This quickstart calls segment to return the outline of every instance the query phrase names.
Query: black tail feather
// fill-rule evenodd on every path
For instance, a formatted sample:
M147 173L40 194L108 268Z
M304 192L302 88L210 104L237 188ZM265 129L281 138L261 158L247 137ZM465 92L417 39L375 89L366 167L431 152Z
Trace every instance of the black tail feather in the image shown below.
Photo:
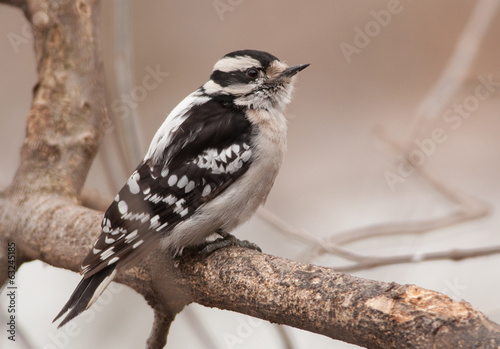
M116 264L112 264L93 275L87 278L83 278L78 285L67 302L52 322L56 321L69 310L69 312L63 320L58 326L59 329L61 327L88 308L99 286L106 278L112 274L116 267Z

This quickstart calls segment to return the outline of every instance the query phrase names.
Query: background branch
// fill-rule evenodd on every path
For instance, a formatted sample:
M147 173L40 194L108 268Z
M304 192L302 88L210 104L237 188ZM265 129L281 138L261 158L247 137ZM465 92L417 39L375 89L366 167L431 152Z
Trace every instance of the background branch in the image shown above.
M433 172L429 166L422 164L416 164L407 156L414 141L426 135L423 132L428 130L457 93L462 88L473 61L478 55L481 43L486 36L500 5L497 0L480 0L475 4L474 9L458 39L453 52L437 80L420 102L415 113L409 139L404 142L394 139L381 127L376 127L374 131L376 136L406 162L407 171L416 174L428 184L431 188L449 201L452 211L440 217L415 221L382 223L331 234L323 239L317 234L311 233L303 229L295 227L262 207L258 212L259 216L283 233L307 244L307 248L298 259L309 263L324 254L331 254L355 262L349 265L338 266L335 270L346 271L355 271L396 264L448 259L453 260L478 257L500 253L500 246L490 246L467 249L452 249L444 251L423 252L401 255L376 256L353 252L344 246L353 242L385 236L411 234L422 234L457 225L469 221L478 220L491 214L491 208L488 203L466 194L460 189L451 187L448 183Z
M168 329L168 322L161 318L168 312L178 313L187 303L194 302L207 306L235 311L270 321L300 328L370 348L409 348L414 346L431 347L438 344L443 348L464 348L474 345L500 345L500 327L489 320L466 303L456 303L447 296L410 285L400 285L368 280L336 272L328 268L302 264L285 259L238 248L228 248L214 253L203 261L195 252L187 252L177 268L173 268L173 264L168 255L158 251L143 263L118 276L117 281L132 287L146 298L161 320L157 319L149 341L151 348L160 348L150 343L161 344L165 334L157 329ZM29 201L7 212L17 222L25 220L27 229L17 239L18 246L29 253L29 259L39 259L53 265L77 271L88 246L100 231L101 213L77 206L68 207L68 201L54 198L43 202L37 200ZM66 233L65 241L54 251L51 240ZM10 206L1 200L2 210Z

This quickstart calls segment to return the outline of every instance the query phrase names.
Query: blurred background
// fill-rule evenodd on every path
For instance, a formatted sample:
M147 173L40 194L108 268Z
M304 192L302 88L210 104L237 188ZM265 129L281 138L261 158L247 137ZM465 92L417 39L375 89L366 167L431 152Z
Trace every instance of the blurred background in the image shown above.
M287 110L289 123L288 150L283 167L266 204L266 210L236 231L237 236L255 242L267 253L344 270L361 277L390 282L408 283L445 293L456 301L464 299L495 321L500 323L500 253L457 261L446 258L452 250L470 250L472 256L486 250L499 252L500 162L500 68L500 14L495 1L440 0L300 1L252 1L238 0L129 2L116 0L101 2L102 49L105 63L108 105L113 120L85 186L112 198L135 167L164 118L179 101L208 80L213 64L227 52L248 48L268 51L290 64L310 63L311 67L299 74L294 99ZM36 262L23 265L18 274L18 341L9 342L4 328L0 337L0 348L144 348L153 320L153 313L141 296L126 287L114 283L89 311L58 332L51 321L81 278L77 274ZM0 8L0 150L0 186L9 185L17 168L25 121L37 77L29 25L19 10L2 4ZM176 318L168 338L168 348L306 348L351 348L355 346L295 329L277 326L242 315L192 304ZM0 295L0 321L5 328L9 298L4 290ZM156 87L145 89L144 78L159 70ZM369 268L373 256L383 257L383 266ZM405 256L413 263L395 264L395 256ZM414 163L413 170L403 158L406 153ZM427 262L430 253L434 253L441 258Z

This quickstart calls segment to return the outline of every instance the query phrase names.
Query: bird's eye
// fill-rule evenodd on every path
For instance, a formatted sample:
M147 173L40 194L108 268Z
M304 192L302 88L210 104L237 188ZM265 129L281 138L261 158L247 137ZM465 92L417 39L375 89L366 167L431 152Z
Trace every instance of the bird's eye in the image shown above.
M252 79L256 79L259 75L259 71L257 69L253 68L249 68L246 72L247 76Z

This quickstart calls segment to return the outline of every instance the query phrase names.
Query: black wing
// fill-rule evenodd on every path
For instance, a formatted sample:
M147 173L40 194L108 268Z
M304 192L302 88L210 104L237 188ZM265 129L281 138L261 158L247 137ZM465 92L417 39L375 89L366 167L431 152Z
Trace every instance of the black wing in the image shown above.
M246 172L252 160L252 150L250 141L253 131L252 126L242 111L212 100L204 104L193 107L185 121L171 135L171 140L157 161L148 158L140 164L107 210L102 223L103 231L82 264L82 271L87 278L115 262L132 259L136 255L137 247L156 243L159 235L165 236L180 222L189 218L200 206L216 197L242 175Z

